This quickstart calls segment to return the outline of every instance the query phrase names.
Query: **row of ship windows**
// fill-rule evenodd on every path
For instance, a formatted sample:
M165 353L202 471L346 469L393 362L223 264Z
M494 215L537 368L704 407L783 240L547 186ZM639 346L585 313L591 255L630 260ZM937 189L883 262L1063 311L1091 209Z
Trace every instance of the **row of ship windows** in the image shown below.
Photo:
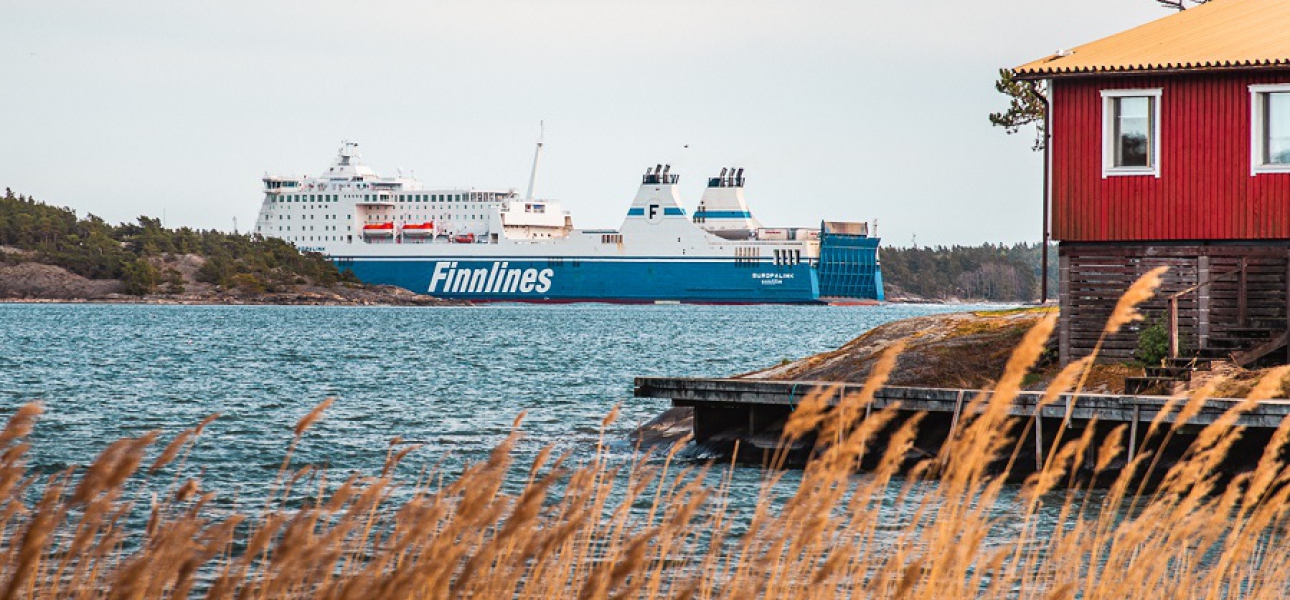
M437 216L432 214L428 215L427 214L413 215L405 214L401 218L414 220L421 219L441 219L450 220L454 217L452 213L444 213ZM384 215L368 215L366 221L385 221L393 217ZM463 220L479 220L483 219L483 215L473 214L464 215L458 214L457 216Z
M280 232L283 231L291 231L291 226L279 226L275 229ZM338 231L337 226L324 226L324 231ZM313 226L300 226L300 231L312 231L314 230ZM350 231L353 229L349 226L347 226L345 231ZM261 231L261 226L257 226L257 231Z
M400 202L456 202L472 200L477 201L488 201L497 199L496 194L416 194L392 197L369 194L352 194L343 196L349 198L354 198L369 202L380 200ZM331 203L338 202L341 196L332 194L293 194L272 198L271 202L301 203L312 202Z
M389 206L379 207L371 210L385 212L389 212L396 209L399 210L432 210L437 208L441 210L474 210L484 208L477 204L458 204L454 203L447 206L437 207L411 204L409 205L400 204L396 207Z
M291 215L285 215L279 214L278 217L279 220L291 220ZM300 220L309 220L314 219L315 215L302 215ZM327 215L323 215L325 220L329 219L333 220L337 218L337 215ZM347 221L352 215L346 215ZM271 215L266 217L267 218L271 218Z
M401 216L407 221L417 221L417 219L424 219L433 218L429 215L419 214L406 214ZM476 214L459 214L463 221L479 221L480 217ZM432 217L444 221L453 221L453 214L446 214L441 217ZM372 215L368 215L368 221L386 222L386 218L373 218ZM616 244L622 242L622 236L618 236L618 240L605 241L605 244ZM292 231L292 226L287 225L285 231ZM282 226L277 226L277 231L284 231ZM334 232L336 226L324 226L325 227L331 227ZM306 226L302 225L301 227L310 227L312 231L312 226ZM290 222L290 216L285 220ZM281 215L279 215L279 221L281 221ZM346 226L346 230L351 227Z
M422 214L418 215L403 215L401 219L413 221L431 219L438 219L447 221L451 221L454 217L450 212L439 216ZM389 217L368 215L366 220L369 222L386 222ZM482 215L456 215L462 220L482 220ZM266 216L265 222L271 222L271 216ZM290 216L286 216L285 220L290 221ZM281 214L278 220L284 220ZM605 242L609 244L614 242Z
M331 203L339 201L337 195L287 195L269 199L271 203L299 203L310 202Z
M455 204L439 208L445 209L470 210L482 208L482 206L475 204ZM406 204L399 204L397 207L398 210L423 210L433 208L424 205ZM308 209L330 209L331 207L308 205L301 208ZM388 211L396 207L386 206L376 208L373 210Z
M293 242L316 241L342 241L342 236L296 236L292 237L287 237L281 238L287 241Z
M453 219L452 213L443 213L439 216L424 214L416 214L418 215L405 214L401 217L409 219L425 219L434 218ZM480 220L484 217L478 214L471 214L463 215L459 214L458 216L463 219ZM384 220L390 218L389 216L368 215L366 220L371 221ZM278 214L278 220L292 220L291 215L286 215ZM324 214L324 220L334 220L338 218L338 215L328 215ZM301 220L313 220L316 215L301 215ZM266 215L266 220L270 220L273 215ZM348 221L352 215L346 215Z

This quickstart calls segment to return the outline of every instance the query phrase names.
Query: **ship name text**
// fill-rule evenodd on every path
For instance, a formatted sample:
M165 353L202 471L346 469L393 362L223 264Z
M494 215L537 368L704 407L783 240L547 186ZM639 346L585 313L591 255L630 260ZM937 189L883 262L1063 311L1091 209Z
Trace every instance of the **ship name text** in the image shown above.
M458 268L458 262L437 262L434 269L427 293L477 293L500 294L527 293L545 293L550 290L554 273L553 269L519 268L509 268L509 262L493 262L491 267L475 268Z

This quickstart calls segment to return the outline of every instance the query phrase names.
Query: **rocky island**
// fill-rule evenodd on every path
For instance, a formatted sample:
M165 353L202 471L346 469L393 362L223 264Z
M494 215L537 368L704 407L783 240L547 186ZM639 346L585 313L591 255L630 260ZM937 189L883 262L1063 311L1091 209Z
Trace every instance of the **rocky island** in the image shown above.
M208 230L165 228L158 219L140 216L137 222L112 225L93 215L78 217L72 209L52 206L6 190L0 201L0 302L85 302L181 304L385 305L406 306L462 305L467 303L443 300L391 286L372 286L361 283L349 273L340 271L321 255L301 252L282 240Z

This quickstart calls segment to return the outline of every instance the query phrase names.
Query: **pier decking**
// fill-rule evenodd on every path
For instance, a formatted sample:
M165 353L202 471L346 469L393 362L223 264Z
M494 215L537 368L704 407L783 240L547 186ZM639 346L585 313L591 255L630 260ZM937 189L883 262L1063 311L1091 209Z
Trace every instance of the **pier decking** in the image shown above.
M640 377L635 379L635 396L645 398L667 398L677 407L694 407L693 432L695 441L702 444L740 439L751 440L776 435L777 429L805 397L814 394L826 394L831 405L850 394L859 394L864 384L817 381L779 381L739 378L692 378ZM1148 425L1165 409L1169 400L1167 396L1089 394L1062 394L1058 400L1040 408L1032 442L1037 462L1042 462L1044 428L1059 426L1070 410L1071 427L1081 427L1094 419L1104 425L1129 424L1129 459ZM901 412L923 412L945 425L939 429L942 438L957 425L960 417L969 407L981 390L940 388L886 387L877 392L869 410L880 410L896 404ZM1239 416L1235 425L1269 434L1290 412L1290 400L1266 400ZM1212 423L1241 399L1208 399L1199 414L1187 421L1187 427L1200 427ZM1042 392L1021 392L1013 402L1009 412L1016 417L1034 417ZM1179 401L1163 421L1173 423L1183 403Z

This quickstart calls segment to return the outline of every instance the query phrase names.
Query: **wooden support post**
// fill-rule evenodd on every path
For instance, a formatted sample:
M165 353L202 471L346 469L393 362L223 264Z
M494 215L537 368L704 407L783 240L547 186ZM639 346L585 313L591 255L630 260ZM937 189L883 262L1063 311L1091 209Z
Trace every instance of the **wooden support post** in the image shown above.
M1044 466L1043 451L1042 413L1042 408L1037 405L1035 415L1035 449L1036 471L1042 470Z
M1071 324L1072 318L1071 291L1071 259L1065 248L1059 245L1059 286L1058 290L1059 310L1058 332L1059 340L1059 362L1063 367L1073 359L1071 355Z
M1247 258L1243 256L1240 260L1240 265L1238 295L1238 327L1247 327L1247 285L1248 281L1247 266Z
M1133 409L1133 415L1129 430L1128 462L1132 462L1136 454L1137 434L1140 417L1140 405L1135 403Z
M1197 293L1197 312L1196 349L1203 349L1208 347L1210 328L1211 296L1211 287L1208 283L1210 279L1210 259L1208 255L1203 254L1198 257L1198 269L1196 281L1198 286Z
M1178 358L1179 354L1179 341L1178 312L1178 300L1177 296L1171 296L1169 300L1169 356L1172 358Z
M956 432L960 418L964 397L966 393L966 390L959 390L957 394L950 428L947 438L952 438Z
M1084 463L1086 465L1096 464L1098 445L1097 443L1090 443L1085 448ZM1096 440L1096 428L1100 421L1089 420L1084 427L1093 429L1091 440Z
M708 411L706 407L696 405L693 409L693 414L691 424L691 432L695 442L701 444L707 442L711 435L708 425ZM675 399L672 404L675 406Z

